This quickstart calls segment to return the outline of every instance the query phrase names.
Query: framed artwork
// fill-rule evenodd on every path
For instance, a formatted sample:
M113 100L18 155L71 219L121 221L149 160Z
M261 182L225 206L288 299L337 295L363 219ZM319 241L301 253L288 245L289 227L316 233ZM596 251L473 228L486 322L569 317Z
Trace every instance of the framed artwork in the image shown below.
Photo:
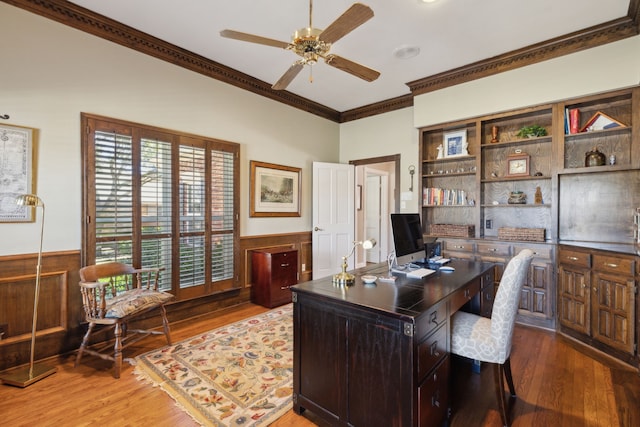
M301 195L301 169L297 168L255 161L250 161L250 217L301 217L300 201Z
M467 134L466 129L457 131L444 133L443 148L443 155L445 158L450 157L460 156L464 156L468 155L468 151Z
M33 130L28 128L0 125L0 160L2 180L0 187L0 222L32 222L34 218L34 208L25 206L18 206L15 201L16 197L20 195L33 193L32 182L33 140Z
M522 177L530 175L529 164L530 166L530 156L525 153L521 153L517 154L508 156L507 161L507 170L506 177Z

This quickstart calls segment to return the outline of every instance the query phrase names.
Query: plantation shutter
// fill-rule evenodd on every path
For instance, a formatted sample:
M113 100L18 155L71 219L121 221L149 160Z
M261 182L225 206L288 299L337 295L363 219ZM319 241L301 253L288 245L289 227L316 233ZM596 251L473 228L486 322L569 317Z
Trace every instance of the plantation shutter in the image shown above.
M214 140L201 139L112 119L105 119L83 114L83 127L87 129L83 146L83 197L86 220L83 230L83 265L116 261L143 267L163 267L160 287L175 294L180 299L192 298L237 286L238 208L238 178L239 148L237 144Z

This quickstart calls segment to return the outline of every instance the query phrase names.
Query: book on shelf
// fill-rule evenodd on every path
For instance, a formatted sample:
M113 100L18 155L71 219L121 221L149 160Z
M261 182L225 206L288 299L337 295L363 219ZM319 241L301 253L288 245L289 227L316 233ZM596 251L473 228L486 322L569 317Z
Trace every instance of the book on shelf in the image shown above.
M580 112L578 108L574 108L569 110L569 133L571 134L575 134L579 132L580 124Z

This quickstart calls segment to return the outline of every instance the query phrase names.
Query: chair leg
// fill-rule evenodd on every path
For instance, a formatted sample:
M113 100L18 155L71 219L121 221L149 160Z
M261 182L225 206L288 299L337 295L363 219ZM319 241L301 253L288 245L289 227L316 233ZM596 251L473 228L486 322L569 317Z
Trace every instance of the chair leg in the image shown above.
M83 338L80 348L78 350L77 356L74 365L75 368L79 364L85 349L88 344L90 335L91 335L94 325L95 324L90 322L88 326L87 331Z
M170 329L169 324L166 313L166 310L163 304L160 307L162 319L163 324L164 332L168 345L172 345L170 334Z
M120 374L122 366L122 362L123 358L122 353L122 326L119 322L115 324L114 335L115 335L114 354L114 374L113 374L116 379L120 378Z
M504 364L504 371L507 382L511 396L512 397L516 397L516 393L513 381L510 363L510 359L507 359Z
M505 398L504 387L504 366L501 364L494 364L494 381L495 385L496 395L498 402L499 410L501 415L503 426L508 427L509 425L509 419L507 411L507 403Z

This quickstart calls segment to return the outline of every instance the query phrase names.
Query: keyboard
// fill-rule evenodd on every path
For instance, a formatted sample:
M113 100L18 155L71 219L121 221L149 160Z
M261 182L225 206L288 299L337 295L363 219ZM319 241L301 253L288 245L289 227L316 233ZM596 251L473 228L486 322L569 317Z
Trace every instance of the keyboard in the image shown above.
M412 278L422 278L427 276L435 272L435 270L433 270L425 268L418 268L420 269L411 270L406 272L406 276Z

